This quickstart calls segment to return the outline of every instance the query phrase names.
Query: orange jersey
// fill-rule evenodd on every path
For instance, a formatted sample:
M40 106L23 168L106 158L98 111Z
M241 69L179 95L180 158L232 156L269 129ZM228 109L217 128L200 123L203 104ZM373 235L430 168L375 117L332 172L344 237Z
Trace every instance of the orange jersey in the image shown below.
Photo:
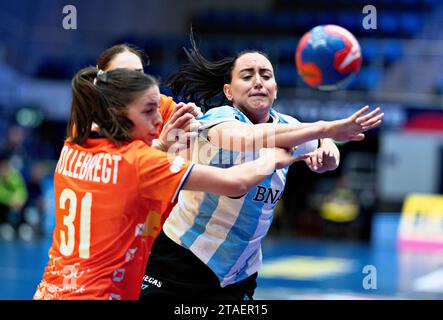
M178 201L176 198L172 203L163 201L160 205L159 214L155 216L149 215L146 222L153 226L150 230L143 233L146 237L147 244L147 248L148 252L151 252L152 247L156 238L160 233L162 229L164 223L168 217L175 205L176 205ZM146 265L148 261L146 258Z
M168 216L177 202L177 199L173 203L167 202L163 202L159 211L161 214L156 217L155 219L148 216L147 221L148 223L150 220L150 224L156 226L151 229L149 234L146 232L143 234L147 236L148 247L149 253L151 249L156 237L158 236L165 221ZM161 94L160 97L160 110L159 110L163 120L163 122L160 126L158 132L159 136L165 124L168 121L176 104L171 97Z
M133 141L118 148L106 138L88 139L82 146L65 142L54 175L54 180L56 207L56 223L53 236L53 242L49 252L49 259L42 280L33 299L138 299L142 281L150 248L146 235L154 235L161 217L163 203L173 202L193 165L179 157L168 159L168 155L152 148L140 141Z
M164 124L168 121L172 114L172 112L176 104L171 97L161 94L160 97L160 109L159 111L162 117L163 121L163 122L160 126L158 132L158 134L160 134L163 128Z

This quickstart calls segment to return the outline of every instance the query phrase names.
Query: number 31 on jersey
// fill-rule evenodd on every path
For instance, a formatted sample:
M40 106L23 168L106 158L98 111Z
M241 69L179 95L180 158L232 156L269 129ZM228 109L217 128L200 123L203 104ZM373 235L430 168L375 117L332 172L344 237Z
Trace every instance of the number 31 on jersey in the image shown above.
M64 256L69 256L73 253L75 245L75 234L76 232L74 223L77 213L77 194L72 190L66 187L61 193L59 200L59 208L63 210L68 210L68 214L63 216L63 223L67 228L67 233L60 229L60 236L61 240L60 247L60 251ZM90 221L91 217L92 195L90 192L86 192L81 199L80 209L79 238L79 247L78 249L80 258L89 259L90 251L89 253L90 245ZM65 207L69 204L69 208Z

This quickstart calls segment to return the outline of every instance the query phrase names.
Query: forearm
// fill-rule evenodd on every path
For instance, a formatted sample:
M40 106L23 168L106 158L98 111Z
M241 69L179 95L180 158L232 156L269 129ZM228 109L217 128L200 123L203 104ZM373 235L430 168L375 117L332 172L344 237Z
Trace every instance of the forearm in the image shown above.
M313 140L326 137L327 133L328 123L324 121L320 121L313 123L283 124L264 124L250 125L234 121L220 124L209 131L209 136L211 141L220 147L232 150L241 151L245 151L258 150L262 147L279 147L289 149L297 145Z
M283 124L272 125L274 124L261 124L254 126L256 131L254 135L254 140L260 139L260 136L264 136L259 131L265 131L266 139L265 138L266 144L264 147L278 147L290 149L295 146L299 145L308 141L320 139L326 137L327 123L323 121L319 121L314 123Z
M242 195L246 193L252 188L259 184L263 179L273 173L274 169L276 168L275 159L274 157L268 155L266 156L262 156L256 160L244 163L241 165L234 166L226 169L224 174L235 183L237 196Z
M248 192L253 187L263 180L265 177L273 172L276 163L272 157L266 156L253 161L244 163L240 165L231 167L226 169L201 165L195 165L191 172L183 188L186 190L201 191L215 194L235 197L240 196Z

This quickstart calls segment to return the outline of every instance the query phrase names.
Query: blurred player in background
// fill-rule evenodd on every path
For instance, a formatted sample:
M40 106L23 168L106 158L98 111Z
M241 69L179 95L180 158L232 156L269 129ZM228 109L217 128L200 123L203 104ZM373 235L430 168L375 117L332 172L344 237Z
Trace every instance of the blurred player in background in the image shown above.
M180 94L183 101L195 101L199 106L210 106L214 98L221 97L223 102L227 99L232 106L213 107L200 119L202 132L199 136L192 160L213 166L228 167L254 157L254 145L270 146L268 144L286 148L298 145L300 153L308 153L307 164L313 170L319 172L335 169L338 165L339 153L332 141L322 141L319 148L317 139L332 138L339 141L360 140L364 138L363 132L378 126L383 116L378 108L367 114L368 106L361 109L348 118L330 122L322 121L302 124L292 117L278 113L271 108L277 95L277 87L272 66L267 57L258 52L243 52L235 57L213 62L207 60L200 54L191 38L193 49L187 52L188 61L170 80L174 94ZM195 299L252 299L256 284L256 277L262 261L261 244L272 222L274 207L283 193L288 167L275 171L253 189L239 197L220 196L210 193L184 191L180 194L178 204L174 207L153 247L143 283L141 299L160 298L165 297ZM209 157L203 159L200 152L203 144L212 150ZM224 119L218 124L217 119Z
M20 171L11 164L10 154L4 151L0 151L0 239L4 239L11 240L23 219L23 209L28 198L28 192L25 180Z
M173 201L181 189L203 191L230 196L240 196L267 176L257 174L257 165L270 170L285 167L297 160L285 149L264 149L261 157L255 161L231 168L223 169L193 164L178 156L172 156L150 147L158 132L158 126L163 122L159 112L160 92L155 79L143 73L121 68L105 72L96 68L89 67L78 71L72 82L73 99L67 130L67 137L54 173L54 183L56 206L56 221L52 245L49 251L49 261L33 299L138 299L148 250L142 235L144 229L153 227L145 223L146 217L159 209L161 201Z

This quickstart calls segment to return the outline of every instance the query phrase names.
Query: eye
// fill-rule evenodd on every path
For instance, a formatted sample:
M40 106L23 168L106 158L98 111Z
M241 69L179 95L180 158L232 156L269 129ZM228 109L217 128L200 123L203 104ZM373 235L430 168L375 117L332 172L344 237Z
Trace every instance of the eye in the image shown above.
M149 104L145 107L147 108L143 111L143 113L148 114L154 113L155 112L159 110L160 109L160 105L153 104Z

